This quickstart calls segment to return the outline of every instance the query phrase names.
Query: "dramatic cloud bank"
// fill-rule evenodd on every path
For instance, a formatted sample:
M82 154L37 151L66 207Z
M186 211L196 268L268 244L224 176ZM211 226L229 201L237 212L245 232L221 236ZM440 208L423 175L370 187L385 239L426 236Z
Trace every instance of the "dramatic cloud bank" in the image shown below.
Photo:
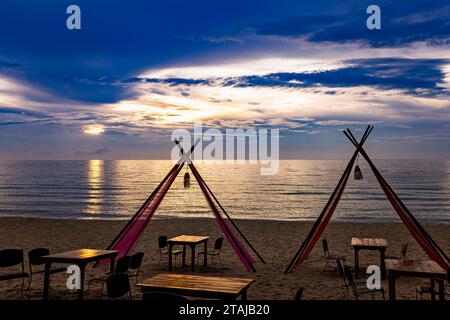
M132 6L109 0L107 8L100 2L78 1L83 13L83 26L81 31L69 31L64 28L65 6L48 0L24 9L25 1L17 1L11 4L0 4L0 12L7 13L0 21L0 144L1 158L56 158L61 159L108 158L168 158L170 146L169 136L173 129L192 127L194 121L202 120L206 127L228 128L240 127L281 128L281 153L282 157L315 158L346 157L346 143L339 131L346 127L361 129L369 122L377 127L371 147L378 157L448 157L450 128L450 7L445 1L417 1L413 7L399 2L379 1L382 12L382 30L368 30L365 25L367 1L328 1L318 4L296 1L276 1L262 4L258 1L213 3L172 1L151 5L145 1L138 1Z

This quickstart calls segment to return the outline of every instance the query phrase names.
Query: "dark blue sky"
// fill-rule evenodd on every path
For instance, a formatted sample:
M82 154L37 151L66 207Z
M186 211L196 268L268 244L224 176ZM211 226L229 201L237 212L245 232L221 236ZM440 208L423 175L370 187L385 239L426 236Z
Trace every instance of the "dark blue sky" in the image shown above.
M39 1L9 0L0 2L0 158L163 158L168 156L171 129L188 126L200 119L205 125L219 128L264 126L282 129L281 154L285 157L312 158L341 158L349 149L338 131L348 126L360 129L370 122L377 126L373 146L379 157L422 157L424 147L428 150L425 157L448 157L450 70L450 4L445 1L235 1ZM66 9L71 3L81 6L82 30L71 31L66 28ZM366 29L366 9L369 4L379 4L382 14L382 30Z

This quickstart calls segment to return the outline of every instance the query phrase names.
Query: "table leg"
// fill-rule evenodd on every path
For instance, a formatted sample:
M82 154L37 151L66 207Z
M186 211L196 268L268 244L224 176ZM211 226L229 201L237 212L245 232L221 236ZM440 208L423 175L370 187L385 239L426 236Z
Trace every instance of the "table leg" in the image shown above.
M79 264L80 272L80 288L78 291L78 296L79 300L83 300L84 291L85 269L86 265L84 264Z
M47 262L45 263L44 280L44 285L43 296L43 300L48 300L48 295L50 278L51 262Z
M169 245L169 253L168 251L169 257L169 267L168 265L169 272L172 272L172 252L173 246L170 242Z
M396 277L390 273L389 273L388 277L389 295L389 300L396 300Z
M358 276L359 268L359 249L355 248L354 249L354 258L355 262L354 260L355 266L355 278L359 277Z
M191 271L194 272L195 270L195 245L192 245L191 248L192 255L191 258Z
M442 280L438 280L439 292L439 300L445 300L445 296L444 281Z
M381 279L385 280L386 279L385 262L385 251L383 248L380 252L380 263L381 275Z
M435 281L434 279L430 279L430 283L431 293L432 291L431 296L431 300L436 300L435 289Z
M186 246L184 243L183 247L182 258L182 266L184 267L186 264Z
M203 264L205 268L207 265L207 239L204 243L204 262Z

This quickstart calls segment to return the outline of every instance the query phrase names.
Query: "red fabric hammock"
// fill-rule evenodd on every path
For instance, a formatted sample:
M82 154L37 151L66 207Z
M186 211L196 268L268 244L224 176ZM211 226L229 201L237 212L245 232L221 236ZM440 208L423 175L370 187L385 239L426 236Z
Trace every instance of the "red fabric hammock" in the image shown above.
M344 174L344 178L339 186L337 191L331 200L331 203L316 230L313 235L307 243L304 250L295 263L294 267L306 260L312 250L322 234L329 222L340 200L342 195L351 172L351 166L350 170L346 170Z
M189 166L194 176L199 184L202 191L209 205L215 216L216 221L226 237L228 242L232 247L248 271L256 271L254 267L254 261L246 249L242 245L226 221L223 219L222 214L219 208L214 201L208 189L207 189L204 181L193 164L192 161Z
M437 263L445 270L448 270L449 264L439 253L433 244L430 240L419 228L420 226L417 221L413 221L412 216L404 204L399 200L397 196L368 157L364 150L362 150L361 153L365 158L370 160L368 162L377 179L387 198L390 202L394 209L409 231L422 248L429 258Z

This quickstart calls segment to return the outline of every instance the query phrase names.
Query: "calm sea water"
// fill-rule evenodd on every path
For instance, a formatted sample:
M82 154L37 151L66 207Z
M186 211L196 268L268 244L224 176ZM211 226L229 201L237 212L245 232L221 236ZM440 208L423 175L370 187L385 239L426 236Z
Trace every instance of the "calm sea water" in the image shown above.
M171 161L110 161L92 160L88 161L0 161L0 215L33 217L99 219L126 219L135 212L158 184L172 166ZM209 164L197 164L198 169L210 187L230 214L237 219L312 220L318 216L344 169L347 161L282 160L278 174L273 176L260 176L258 167L253 165ZM375 160L376 164L387 180L418 219L423 222L434 223L450 223L450 161L404 160ZM360 164L364 175L363 181L350 180L335 216L336 221L365 221L394 222L399 221L365 162ZM162 203L155 217L211 217L211 213L197 184L193 183L190 189L183 189L183 171Z

